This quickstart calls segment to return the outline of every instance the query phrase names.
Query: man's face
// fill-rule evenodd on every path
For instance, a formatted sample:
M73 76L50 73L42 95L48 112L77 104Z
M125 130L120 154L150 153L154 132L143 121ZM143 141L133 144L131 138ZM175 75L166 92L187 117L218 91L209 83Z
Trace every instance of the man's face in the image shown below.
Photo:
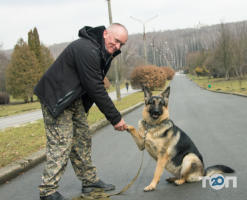
M126 31L121 27L113 27L115 28L108 29L104 31L103 36L105 40L105 45L106 49L109 54L112 54L121 48L126 42L128 38L128 35Z

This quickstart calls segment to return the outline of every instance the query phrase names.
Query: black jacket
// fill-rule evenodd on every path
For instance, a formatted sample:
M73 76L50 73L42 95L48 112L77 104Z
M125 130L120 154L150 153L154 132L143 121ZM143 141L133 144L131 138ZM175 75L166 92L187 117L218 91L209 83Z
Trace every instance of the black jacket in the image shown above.
M103 80L110 66L112 59L121 52L117 51L112 55L108 54L105 48L103 33L106 27L102 26L93 28L86 26L79 31L79 39L69 44L52 65L45 73L38 83L34 88L34 92L43 102L46 105L50 112L54 117L58 117L75 99L82 98L85 110L87 113L94 102L100 110L111 123L113 125L117 124L122 118L120 114L115 107L115 106L105 90Z

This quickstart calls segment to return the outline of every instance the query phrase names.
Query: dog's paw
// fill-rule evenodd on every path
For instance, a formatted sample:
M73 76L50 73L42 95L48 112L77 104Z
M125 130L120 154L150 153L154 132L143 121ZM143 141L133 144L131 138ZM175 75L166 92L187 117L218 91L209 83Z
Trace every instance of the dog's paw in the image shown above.
M155 187L150 185L144 188L145 193L146 192L149 192L155 190Z
M131 125L127 125L127 129L126 130L130 133L134 130L136 129L132 126Z
M183 185L182 184L186 181L180 179L180 180L173 181L175 182L173 183L177 186Z
M176 181L174 180L178 180L174 177L172 178L170 177L165 179L167 180L166 181L170 183L174 183Z

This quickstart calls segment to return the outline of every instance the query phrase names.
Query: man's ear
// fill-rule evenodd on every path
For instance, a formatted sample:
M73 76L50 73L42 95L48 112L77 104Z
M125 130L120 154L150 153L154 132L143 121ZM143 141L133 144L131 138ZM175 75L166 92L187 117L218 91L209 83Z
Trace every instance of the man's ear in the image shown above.
M103 38L105 39L107 35L108 31L107 33L107 30L104 30L103 33Z

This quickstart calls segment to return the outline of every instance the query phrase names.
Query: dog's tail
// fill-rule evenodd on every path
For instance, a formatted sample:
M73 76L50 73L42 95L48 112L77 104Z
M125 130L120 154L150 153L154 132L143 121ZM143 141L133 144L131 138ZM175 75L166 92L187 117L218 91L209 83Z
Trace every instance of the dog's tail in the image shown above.
M217 173L234 173L235 171L231 168L224 165L215 165L210 167L209 167L205 169L205 173L204 176L210 176Z

